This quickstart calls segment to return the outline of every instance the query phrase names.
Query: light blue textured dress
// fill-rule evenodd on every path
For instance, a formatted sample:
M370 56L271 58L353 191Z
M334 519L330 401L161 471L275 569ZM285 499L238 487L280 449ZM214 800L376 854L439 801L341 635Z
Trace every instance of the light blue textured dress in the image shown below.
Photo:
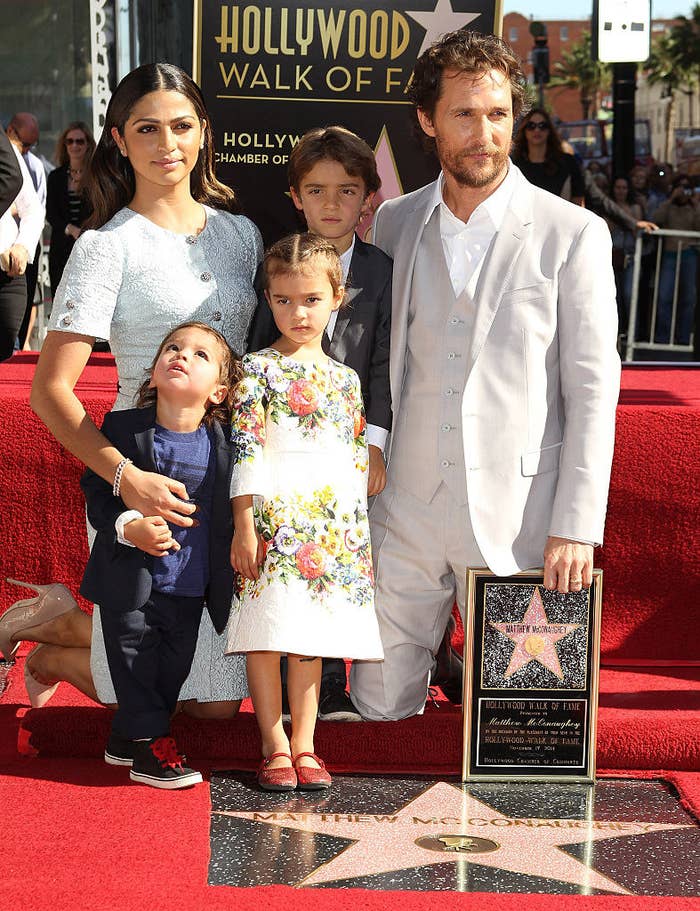
M134 397L164 335L181 322L195 320L210 324L221 332L238 355L244 353L247 331L257 301L252 282L262 255L262 243L258 230L249 219L206 207L207 222L203 231L197 236L180 235L162 228L130 209L122 209L98 231L86 231L74 245L55 298L49 329L108 339L115 359L120 382L114 410L134 407ZM179 697L203 702L240 699L247 695L244 656L225 656L227 634L217 635L204 610L192 669ZM103 703L117 702L109 673L98 610L94 610L91 667L98 696Z

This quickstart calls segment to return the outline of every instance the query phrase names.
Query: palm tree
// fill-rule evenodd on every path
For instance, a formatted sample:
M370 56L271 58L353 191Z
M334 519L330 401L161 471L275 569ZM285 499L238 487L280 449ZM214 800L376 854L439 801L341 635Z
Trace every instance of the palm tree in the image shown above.
M609 83L609 68L606 64L592 59L591 50L591 33L584 33L580 41L573 45L570 51L562 54L561 60L555 63L553 69L553 75L550 81L550 87L563 87L579 90L583 119L588 119L593 104L594 111L597 107L596 102L599 92L607 87Z
M682 71L688 75L689 90L685 93L692 97L693 87L700 83L700 4L696 3L688 16L678 16L676 24L672 26L670 34L674 47L675 56Z
M644 66L649 85L661 85L663 89L662 97L669 98L665 113L664 129L665 133L664 152L664 160L670 161L673 149L673 134L675 119L676 93L693 82L693 70L698 67L697 58L688 60L685 56L683 41L679 42L673 27L668 33L661 36L653 43L649 59Z

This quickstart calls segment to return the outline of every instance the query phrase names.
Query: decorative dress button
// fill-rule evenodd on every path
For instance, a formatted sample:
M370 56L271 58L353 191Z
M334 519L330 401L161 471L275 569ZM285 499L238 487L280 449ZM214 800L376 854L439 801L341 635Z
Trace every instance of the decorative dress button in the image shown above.
M194 235L190 235L186 237L186 243L192 245L196 244L196 238Z
M443 424L440 429L444 432L448 432L452 429L451 425L447 424Z
M447 354L447 358L451 360L455 358L455 356L456 356L454 352L450 352Z
M214 311L214 312L212 316L213 320L218 321L222 319L222 315L221 311L218 310Z
M75 308L75 304L72 300L68 300L65 305L67 309L71 310Z
M62 324L66 326L70 325L72 322L72 316L68 314L68 315L64 316L62 320Z
M445 394L448 396L452 396L454 393L456 391L451 388L450 388L448 389L447 389Z
M449 467L450 463L448 460L442 460L441 463L441 467L445 468Z
M455 325L461 321L456 317L452 317L449 322L453 325Z
M209 272L203 272L200 277L201 277L201 280L205 282L209 282L211 279L211 273Z

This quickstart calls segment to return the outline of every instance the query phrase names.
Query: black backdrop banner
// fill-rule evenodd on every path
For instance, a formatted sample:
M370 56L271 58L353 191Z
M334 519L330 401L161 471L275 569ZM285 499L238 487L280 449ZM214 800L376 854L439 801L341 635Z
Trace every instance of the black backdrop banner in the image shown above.
M316 126L339 124L359 134L375 150L383 186L376 202L408 192L436 178L437 160L425 153L414 130L414 114L405 93L416 58L442 34L466 26L479 32L501 34L502 0L410 0L396 3L377 0L272 0L265 2L222 3L218 0L195 0L193 76L203 90L214 131L218 177L237 191L244 210L259 226L267 244L301 225L288 195L287 164L289 153L304 132Z

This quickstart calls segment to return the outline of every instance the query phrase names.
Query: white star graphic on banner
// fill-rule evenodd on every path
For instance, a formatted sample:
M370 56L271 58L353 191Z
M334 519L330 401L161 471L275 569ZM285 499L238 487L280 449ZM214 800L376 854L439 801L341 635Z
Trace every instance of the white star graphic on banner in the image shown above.
M450 0L438 0L433 12L421 11L412 11L406 10L405 14L413 19L426 30L423 42L419 51L418 57L444 34L457 30L467 25L480 16L481 12L459 13L454 12Z

